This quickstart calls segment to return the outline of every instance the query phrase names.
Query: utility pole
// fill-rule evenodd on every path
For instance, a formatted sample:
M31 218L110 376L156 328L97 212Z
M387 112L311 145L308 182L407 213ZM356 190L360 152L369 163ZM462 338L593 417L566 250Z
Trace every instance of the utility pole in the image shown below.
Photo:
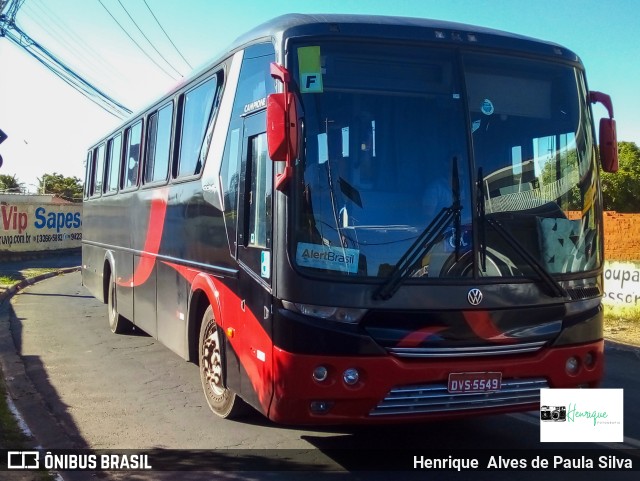
M0 0L0 38L4 37L20 47L68 84L83 94L97 105L118 118L123 119L133 112L93 85L57 58L51 52L16 25L15 20L16 15L25 0Z

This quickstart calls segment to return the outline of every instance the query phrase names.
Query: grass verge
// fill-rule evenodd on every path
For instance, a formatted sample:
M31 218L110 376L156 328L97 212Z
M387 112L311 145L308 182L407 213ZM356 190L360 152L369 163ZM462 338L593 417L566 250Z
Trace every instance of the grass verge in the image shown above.
M18 282L19 280L10 275L0 275L0 286L10 286Z
M640 307L614 306L609 306L605 305L604 316L605 314L605 321L617 320L622 318L629 322L635 322L640 323Z

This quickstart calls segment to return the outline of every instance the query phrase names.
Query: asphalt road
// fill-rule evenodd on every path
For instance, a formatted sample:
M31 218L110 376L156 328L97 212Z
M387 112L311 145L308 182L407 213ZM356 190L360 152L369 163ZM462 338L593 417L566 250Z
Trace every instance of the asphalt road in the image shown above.
M638 468L640 460L640 350L607 344L606 376L603 387L625 388L625 444L578 444L566 445L540 443L538 413L484 417L462 421L429 423L420 425L313 430L276 426L256 413L239 422L218 419L208 410L201 391L198 369L143 333L131 335L114 335L109 331L105 306L90 296L81 285L79 272L46 280L26 289L12 299L9 309L13 339L29 378L73 446L94 449L151 449L232 450L235 469L240 469L242 462L261 453L271 460L275 449L292 458L307 471L304 479L471 479L470 473L410 471L399 473L353 471L353 461L343 458L346 449L361 448L360 459L381 454L390 448L413 455L456 449L488 449L498 455L507 450L535 450L544 448L601 449L614 456L623 448L634 448ZM215 475L190 472L181 474L179 479L300 479L302 473L297 471L273 472L284 465L269 461L262 471L238 472L234 470L223 470ZM473 479L541 479L540 472L484 472L473 472ZM638 479L638 472L596 472L594 479ZM545 479L585 479L585 471L543 473ZM175 475L156 473L113 476L124 479L176 479ZM45 450L70 446L52 441ZM323 473L327 466L338 467L339 472ZM295 459L297 450L304 450L305 455Z

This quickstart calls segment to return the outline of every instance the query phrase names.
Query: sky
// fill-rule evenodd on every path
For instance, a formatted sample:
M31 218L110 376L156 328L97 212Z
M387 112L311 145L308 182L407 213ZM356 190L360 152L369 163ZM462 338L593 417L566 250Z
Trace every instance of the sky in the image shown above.
M590 89L607 93L612 96L619 140L640 143L640 96L637 85L640 80L640 47L636 37L639 29L640 1L634 0L417 0L332 0L314 1L252 0L26 0L17 14L16 23L25 32L94 84L131 110L141 109L177 83L193 69L222 53L234 39L258 24L285 13L346 13L392 15L438 19L498 29L558 43L576 52L584 63ZM121 122L70 87L6 38L0 38L0 127L9 137L0 147L4 162L0 174L15 175L28 191L34 192L42 174L54 172L83 179L87 147ZM607 115L604 108L596 106L593 111L597 118ZM139 47L121 29L112 16L123 26ZM150 41L144 39L131 17ZM173 47L158 22L177 48Z

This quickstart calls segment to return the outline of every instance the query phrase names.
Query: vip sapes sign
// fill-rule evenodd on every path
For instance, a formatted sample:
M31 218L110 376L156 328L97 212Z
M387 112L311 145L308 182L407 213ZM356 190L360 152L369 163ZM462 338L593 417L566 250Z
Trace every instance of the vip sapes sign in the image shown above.
M65 249L80 247L82 238L82 206L74 204L59 205L0 202L0 252L24 252Z

